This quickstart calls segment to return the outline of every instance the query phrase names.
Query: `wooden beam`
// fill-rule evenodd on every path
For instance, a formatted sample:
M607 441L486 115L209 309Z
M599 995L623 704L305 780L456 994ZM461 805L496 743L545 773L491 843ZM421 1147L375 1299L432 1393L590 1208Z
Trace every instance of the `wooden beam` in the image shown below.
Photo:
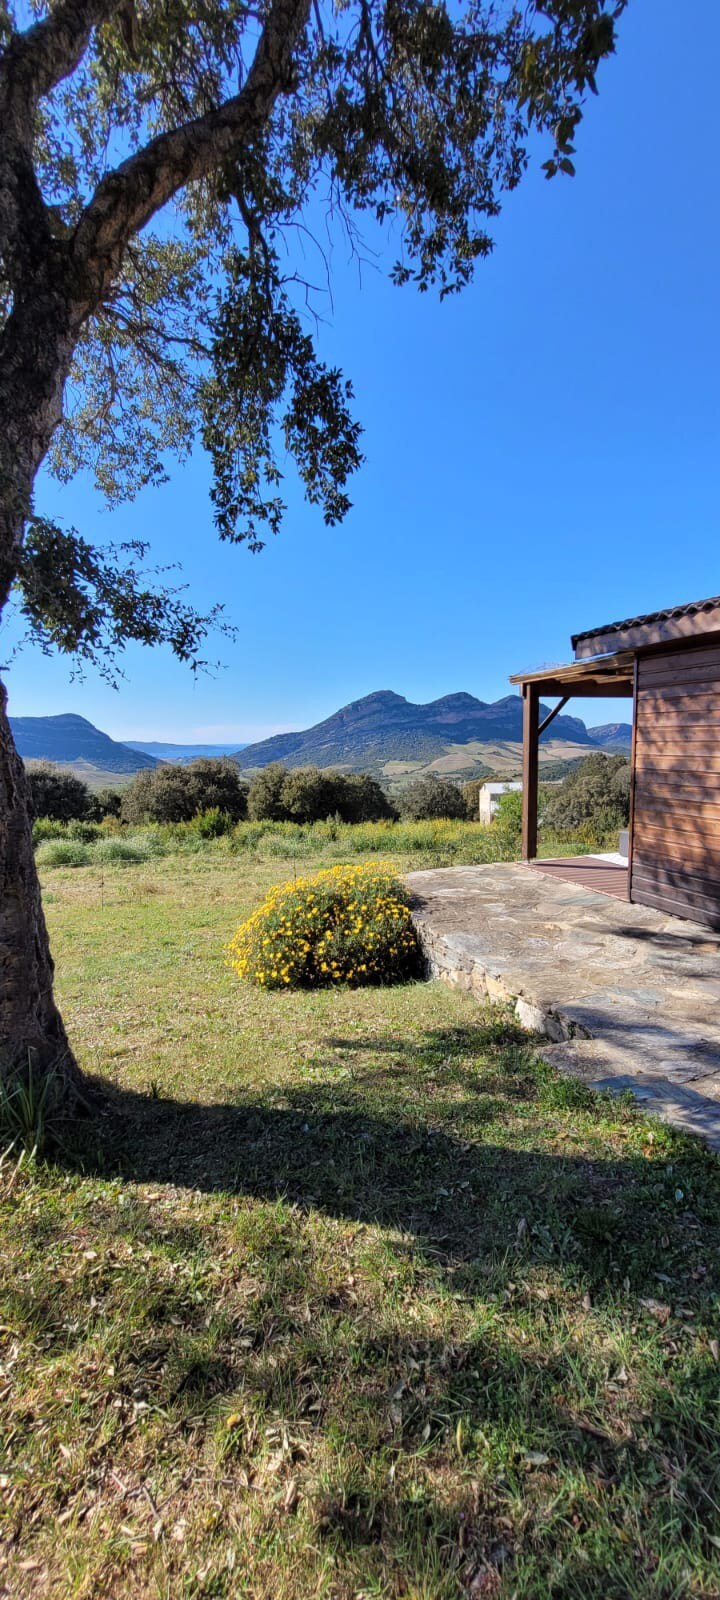
M539 685L526 682L523 686L523 794L522 851L524 860L534 860L537 856L538 828L538 777L539 755Z
M628 900L633 903L634 830L636 807L637 775L637 757L636 753L638 720L638 658L636 655L634 666L632 738L631 747L629 833L628 866Z
M510 682L518 685L521 691L525 683L534 682L543 696L552 697L566 695L570 698L631 698L633 693L632 675L624 674L616 679L606 675L597 678L585 677L579 679L554 677L550 675L536 679L525 679L520 676L511 677Z
M555 707L551 709L538 728L538 736L546 730L568 702L570 698L570 694L565 694L559 701Z

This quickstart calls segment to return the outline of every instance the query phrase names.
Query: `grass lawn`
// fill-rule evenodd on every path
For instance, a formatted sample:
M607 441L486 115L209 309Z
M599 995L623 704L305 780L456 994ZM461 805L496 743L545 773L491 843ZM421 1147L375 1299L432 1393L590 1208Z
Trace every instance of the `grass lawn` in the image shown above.
M54 1162L0 1174L0 1596L265 1600L456 1600L720 1596L719 1279L720 1165L701 1147L550 1072L507 1016L433 983L372 991L279 995L246 990L223 965L223 946L239 919L288 865L208 852L124 867L47 872L45 886L61 1000L82 1065L109 1089L103 1111Z

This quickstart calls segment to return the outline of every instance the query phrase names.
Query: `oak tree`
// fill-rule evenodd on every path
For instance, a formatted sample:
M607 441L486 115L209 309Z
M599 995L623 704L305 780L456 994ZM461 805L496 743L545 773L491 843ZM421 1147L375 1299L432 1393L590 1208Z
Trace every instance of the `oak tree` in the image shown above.
M348 479L360 462L360 432L347 379L321 361L304 307L298 244L325 210L354 236L364 220L381 223L397 241L392 278L447 295L465 286L487 252L503 196L518 185L536 140L548 175L573 171L574 136L601 60L613 51L617 19L628 0L211 0L0 0L0 611L14 593L35 642L101 666L130 639L167 643L182 660L198 663L212 618L146 575L143 549L105 550L43 518L33 499L37 471L46 459L63 480L83 467L112 505L162 478L169 456L182 457L199 438L212 458L214 519L219 537L258 548L283 517L281 460L291 457L310 502L333 524L348 511ZM69 1092L79 1077L53 996L52 966L33 861L26 780L11 739L3 693L0 699L0 1045L3 1073L52 1069Z

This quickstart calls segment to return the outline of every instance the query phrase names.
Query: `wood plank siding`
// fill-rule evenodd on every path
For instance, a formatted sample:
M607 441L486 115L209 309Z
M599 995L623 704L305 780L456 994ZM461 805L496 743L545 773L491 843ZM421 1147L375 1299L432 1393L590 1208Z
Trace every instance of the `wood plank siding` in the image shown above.
M720 643L694 648L677 648L638 657L634 758L634 801L630 896L633 901L716 927L720 925Z

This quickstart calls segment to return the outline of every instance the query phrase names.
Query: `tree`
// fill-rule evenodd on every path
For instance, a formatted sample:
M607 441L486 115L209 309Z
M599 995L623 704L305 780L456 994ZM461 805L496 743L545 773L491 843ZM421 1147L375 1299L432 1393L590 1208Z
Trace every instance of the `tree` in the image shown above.
M475 821L479 820L479 813L480 791L487 780L481 776L465 782L462 787L462 792L465 805L465 809L468 820Z
M443 780L433 775L410 782L399 798L400 815L407 820L449 819L465 819L467 814L465 799L460 789L451 782Z
M212 758L200 757L184 765L165 763L155 768L141 770L123 792L121 803L121 820L132 823L189 821L203 812L215 809L236 821L246 816L248 788L241 780L237 764L228 758Z
M343 780L335 772L323 771L315 767L301 767L286 772L281 788L279 801L284 819L302 823L311 823L324 820L340 810L341 793Z
M109 788L104 788L95 792L92 798L94 815L100 820L106 817L119 818L121 814L122 791Z
M596 751L576 764L574 769L559 785L544 792L542 807L542 824L560 831L584 829L595 839L602 841L606 835L627 826L629 821L631 766L629 758L620 754L610 755Z
M336 815L344 822L355 823L384 819L393 820L397 814L378 782L366 774L345 774L313 767L291 769L286 774L280 791L279 804L284 819L306 823L321 821Z
M84 820L93 814L92 796L86 784L71 772L50 763L38 763L28 768L27 775L32 812L35 818L45 817L57 821Z
M283 789L288 770L279 763L270 763L255 774L250 784L248 796L248 817L253 820L270 820L274 821L285 820L285 813L283 799Z
M488 229L525 169L529 138L547 140L546 173L572 172L573 139L601 59L613 51L616 21L628 0L531 0L524 8L478 0L354 0L336 9L319 0L193 0L169 9L164 0L41 0L29 8L4 0L0 12L0 612L13 590L40 647L69 651L103 668L128 638L168 643L180 658L197 665L214 612L202 617L168 588L153 588L143 567L144 547L100 551L76 531L57 528L34 512L36 473L47 456L62 478L87 467L112 504L162 477L168 452L183 456L198 435L213 458L215 519L220 537L260 547L265 530L277 531L283 515L278 444L293 458L308 497L333 524L348 510L347 480L361 460L347 381L319 359L306 324L295 240L307 239L323 207L356 241L358 216L394 222L401 241L393 278L447 294L461 288L493 245ZM50 1068L70 1086L78 1075L52 992L52 967L31 850L27 786L10 734L3 691L0 703L0 1019L4 1072Z
M342 791L338 808L344 821L356 824L384 820L397 820L398 812L378 781L366 774L348 774L342 778Z

